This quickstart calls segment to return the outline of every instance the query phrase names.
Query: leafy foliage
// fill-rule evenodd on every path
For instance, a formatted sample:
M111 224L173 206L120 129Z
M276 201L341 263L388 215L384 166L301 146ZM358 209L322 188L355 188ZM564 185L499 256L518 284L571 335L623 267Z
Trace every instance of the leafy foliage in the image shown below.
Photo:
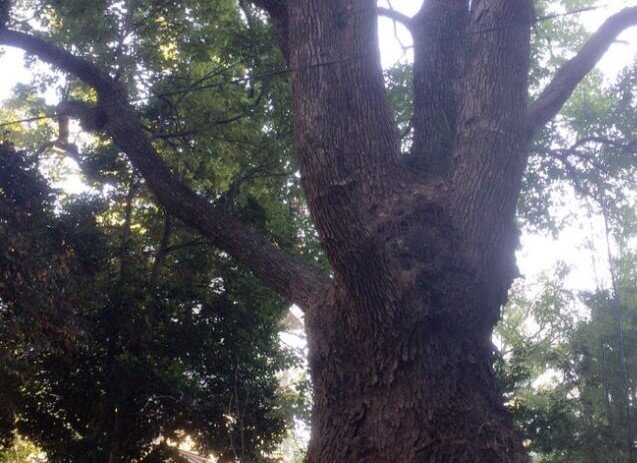
M78 151L63 151L49 143L60 134L56 119L14 128L4 136L33 155L0 147L0 317L0 435L9 441L15 426L61 461L87 461L115 453L121 460L167 461L175 456L168 447L154 443L157 436L174 437L184 431L225 459L263 460L282 434L290 414L303 410L305 390L282 399L275 373L293 362L280 348L276 335L283 311L282 303L220 253L159 210L117 148L104 137L77 137ZM108 70L126 86L159 154L196 192L266 233L277 245L327 267L308 216L291 150L288 74L260 11L242 1L149 1L18 0L13 10L12 27L31 32L45 30L53 39ZM579 322L572 311L572 296L562 291L563 269L533 299L514 298L499 332L507 351L498 365L516 420L543 461L601 461L621 446L616 436L625 400L619 379L623 371L604 368L600 358L617 366L616 296L599 292L586 299L593 317ZM634 199L624 193L635 177L635 69L627 69L617 83L607 89L595 74L577 92L559 120L536 140L519 208L524 226L557 231L561 225L552 212L570 188L608 210L612 226L635 227ZM536 24L533 47L532 95L536 95L556 69L581 44L586 35L573 15L545 19ZM2 119L56 113L56 107L40 96L42 88L54 86L60 100L94 101L96 95L73 78L34 67L34 85L17 88L14 99L3 108ZM387 70L386 81L405 149L410 146L411 93L409 64ZM78 163L93 196L71 200L49 186L38 170L46 170L55 180L61 173L50 167L68 156ZM541 1L535 2L541 18L591 5L591 0ZM620 261L625 295L634 287L634 260ZM624 306L625 346L634 338L633 305ZM556 387L538 388L537 380L548 372L564 381ZM632 372L635 352L625 352ZM605 122L608 112L615 115L610 125ZM604 396L614 406L604 408Z
M18 436L18 438L14 440L13 444L10 448L4 449L0 449L0 463L46 463L46 455L37 448L34 444L27 440Z
M58 167L62 159L72 158L80 167L93 196L72 200L53 194L38 230L63 230L48 241L33 238L45 247L43 261L49 261L54 248L64 242L69 270L50 293L66 344L50 347L52 337L28 322L30 334L43 337L43 347L18 337L7 337L6 358L1 364L15 374L16 382L1 389L16 404L5 412L7 435L17 417L19 431L37 441L49 454L66 462L105 457L112 452L122 459L144 456L147 461L164 458L167 448L155 446L154 439L186 431L197 443L224 459L263 460L284 433L290 416L303 399L288 391L282 396L276 374L296 361L280 348L277 335L284 310L281 301L233 264L230 259L159 211L126 161L107 138L77 136L74 127L65 147L49 142L62 134L57 120L44 120L30 128L14 127L5 137L32 153L32 163L56 181L68 173ZM305 207L290 150L290 119L288 87L280 56L271 39L269 27L255 7L228 2L140 2L16 1L13 10L12 26L27 31L45 28L54 40L110 70L127 86L159 153L195 191L250 223L280 245L315 261L323 262ZM96 95L73 78L34 67L34 85L22 87L6 107L6 119L57 112L57 108L36 95L41 88L55 86L60 100L94 101ZM26 294L16 288L12 323L25 322L23 305L30 305L39 318L44 311L40 303L27 304ZM45 268L30 252L22 265Z
M174 438L186 431L204 449L215 452L223 460L238 458L261 462L284 433L288 417L279 390L276 372L290 367L295 359L281 349L277 334L284 309L279 299L257 285L252 277L238 270L230 260L176 224L168 232L161 213L132 189L121 193L117 190L102 198L84 197L58 205L62 209L55 212L49 188L36 171L27 167L26 158L5 145L0 159L2 198L3 259L1 368L7 372L0 386L5 438L16 425L19 432L38 443L56 461L105 461L113 454L118 462L138 458L152 461L164 447L155 440L159 437Z
M585 306L579 308L580 315L588 311L589 317L574 316L573 309L576 298L563 291L564 271L544 281L541 295L533 301L518 295L505 312L505 317L498 331L503 345L504 354L498 365L499 375L517 426L528 440L530 448L540 462L604 462L629 461L629 453L635 441L635 412L634 393L637 382L637 280L634 276L635 254L624 256L623 268L632 270L619 273L620 283L615 294L602 290L579 296Z

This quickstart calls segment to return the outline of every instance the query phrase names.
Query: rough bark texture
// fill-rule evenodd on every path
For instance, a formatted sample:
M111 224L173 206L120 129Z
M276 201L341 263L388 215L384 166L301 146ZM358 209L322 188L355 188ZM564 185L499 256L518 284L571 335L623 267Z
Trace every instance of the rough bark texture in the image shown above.
M311 212L335 273L335 283L327 299L308 314L312 374L315 386L313 432L308 459L309 463L350 461L373 462L526 461L527 457L504 412L493 376L490 335L512 277L511 266L497 260L501 246L511 261L514 242L502 242L512 234L515 199L523 171L530 8L526 1L475 2L472 26L477 32L468 42L466 81L460 82L460 45L470 16L467 2L432 2L421 12L423 27L440 23L440 28L422 31L416 59L416 141L413 158L426 160L416 167L426 172L421 176L404 169L379 70L374 1L299 0L288 6L290 43L297 155ZM463 188L422 182L433 174L435 178L458 176ZM505 173L513 177L504 182L492 180ZM314 65L320 61L330 64L314 71Z
M311 214L334 272L332 279L278 249L253 230L199 198L168 170L145 134L121 87L103 71L40 39L0 28L0 44L16 45L78 76L99 92L99 113L116 143L125 151L167 213L189 224L252 271L263 282L306 309L311 371L316 393L308 463L529 462L504 408L493 376L491 335L515 272L515 208L526 163L526 145L530 135L550 120L619 32L637 22L637 8L629 8L610 18L529 108L527 98L530 27L533 21L532 0L429 0L416 16L410 19L376 8L376 0L253 0L269 12L279 42L292 70L296 153ZM387 103L379 61L376 25L378 13L407 23L415 38L414 92L414 150L406 160L400 155L399 138Z
M458 99L465 54L465 48L469 39L467 32L469 13L469 6L467 0L430 0L425 2L420 12L414 17L411 28L415 47L414 76L414 114L413 118L414 142L410 162L421 174L431 178L444 178L449 175L451 167L450 152L454 138L458 109Z

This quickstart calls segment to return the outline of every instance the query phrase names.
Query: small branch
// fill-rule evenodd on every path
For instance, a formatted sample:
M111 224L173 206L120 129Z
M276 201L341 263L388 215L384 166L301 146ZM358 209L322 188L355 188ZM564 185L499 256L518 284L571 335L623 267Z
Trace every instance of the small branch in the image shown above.
M592 70L620 33L629 27L637 24L637 7L630 7L623 10L609 18L591 37L576 56L564 65L556 74L553 80L546 88L535 102L530 106L528 114L528 133L531 137L556 115L571 95L581 80Z
M394 21L394 22L398 22L405 26L408 30L412 31L413 23L412 18L392 8L378 7L377 10L379 15L390 19Z
M633 140L626 142L615 140L610 139L605 137L595 136L586 137L579 140L570 147L567 151L575 151L580 147L589 143L594 143L606 145L616 148L628 153L634 153L637 148L637 140Z
M167 254L187 248L201 246L205 247L214 245L211 242L200 239L195 239L197 240L188 241L177 245L169 246L165 249L165 254Z
M530 150L541 155L548 156L555 158L563 165L572 172L572 165L569 158L573 156L577 158L582 162L602 173L608 172L608 168L599 162L600 160L591 153L582 152L581 148L588 143L593 143L600 144L612 147L625 153L635 155L637 146L635 140L627 142L612 140L605 137L595 136L581 138L568 148L551 149L540 146L534 146ZM615 177L629 183L633 182L632 178L616 173ZM564 165L567 161L571 167Z
M155 139L167 140L176 138L183 139L195 135L201 134L202 131L189 130L178 132L167 133L161 132L154 132L150 127L144 127L145 130L150 133L151 136Z
M637 140L632 140L627 142L619 140L613 140L606 137L595 136L581 138L574 143L574 144L567 148L550 149L539 146L532 147L532 150L547 155L555 155L553 156L566 155L568 156L573 155L585 160L593 165L593 166L602 169L599 165L595 164L595 158L591 154L583 152L579 149L590 143L609 146L628 154L637 154Z
M540 155L550 156L559 162L565 169L565 174L571 182L576 192L583 198L590 198L599 204L599 200L593 192L590 187L585 187L584 183L589 182L600 191L604 191L609 188L604 181L603 177L598 174L596 178L591 178L588 172L581 172L570 159L571 155L579 157L589 164L594 168L603 173L606 169L597 163L593 158L585 156L576 150L569 149L557 150L547 149L535 146L532 151ZM622 178L627 182L632 182L631 178Z
M556 158L565 168L568 176L571 180L575 191L585 198L588 197L594 198L594 196L587 188L583 186L582 179L580 178L580 174L573 164L569 161L567 156L559 155Z
M152 268L149 283L150 288L153 289L157 287L160 272L165 260L169 248L171 232L172 232L172 218L166 213L162 235Z
M124 221L121 232L122 234L120 252L120 278L123 283L125 281L128 270L128 263L130 255L130 243L132 219L133 207L133 203L137 190L137 182L133 175L131 178L127 195L124 207Z

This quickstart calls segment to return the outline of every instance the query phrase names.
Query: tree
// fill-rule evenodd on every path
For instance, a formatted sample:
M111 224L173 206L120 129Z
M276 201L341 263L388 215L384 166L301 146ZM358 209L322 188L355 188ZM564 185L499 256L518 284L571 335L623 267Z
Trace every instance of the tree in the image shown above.
M0 450L0 462L5 463L45 463L46 459L40 450L30 442L20 438L16 440L11 448L4 450Z
M515 287L496 331L503 351L496 368L515 423L527 441L529 450L538 462L598 462L633 461L635 454L634 403L635 377L635 252L631 241L635 236L635 196L623 182L624 168L635 154L625 147L634 137L635 130L633 86L635 70L634 65L625 69L613 85L605 87L597 75L590 79L588 86L573 97L563 112L562 127L534 144L533 149L540 162L556 163L543 179L536 179L525 199L551 202L552 190L567 180L587 211L587 220L600 222L603 229L596 244L591 236L587 247L592 257L602 269L601 281L595 269L596 289L578 293L565 290L565 279L570 270L560 264L554 276ZM547 222L544 213L539 227L555 229L560 227ZM578 140L574 143L567 140L574 132ZM603 271L607 260L609 272Z
M637 8L628 8L609 18L572 59L564 64L533 102L528 104L531 27L536 20L531 0L429 0L412 19L378 8L374 0L255 0L251 3L266 11L290 73L295 155L309 211L331 270L330 275L287 252L236 217L196 193L170 169L146 133L116 66L100 69L89 57L102 50L117 52L117 42L96 43L75 55L40 36L5 27L0 33L0 44L19 47L83 81L97 93L97 101L88 125L106 132L128 157L160 204L170 213L206 237L276 292L305 310L315 399L308 462L443 462L456 461L523 462L529 459L504 407L493 372L491 335L516 273L514 255L517 239L515 216L528 158L528 143L555 115L621 31L637 22ZM387 98L378 54L377 15L388 14L407 25L414 37L412 147L405 157ZM248 2L239 2L245 13L254 11Z
M564 271L560 271L554 278L544 281L540 296L532 300L519 296L514 297L505 310L505 317L498 329L504 351L498 370L515 424L529 443L528 447L539 462L630 462L634 457L635 430L634 426L635 410L633 399L635 386L635 321L637 309L634 296L635 281L630 268L634 268L634 256L625 255L625 259L631 262L620 275L621 286L620 301L605 289L581 295L586 309L590 311L590 317L576 317L573 308L577 300L563 288Z
M503 318L496 330L501 345L500 358L496 365L496 370L516 427L528 442L528 448L539 461L581 461L585 439L579 432L578 425L586 420L581 411L571 376L566 375L553 387L552 379L563 374L562 368L571 361L578 361L571 353L570 344L577 321L577 317L572 309L572 295L564 289L564 279L568 273L562 266L551 276L544 275L540 281L534 283L541 286L538 291L527 294L529 288L514 287L510 300L503 312Z
M181 461L165 441L187 432L205 452L214 452L220 461L272 461L269 455L283 435L289 416L287 401L298 399L280 394L277 373L290 367L293 359L280 345L278 335L283 306L269 290L255 285L254 278L235 268L233 263L147 203L136 186L138 181L121 172L110 193L97 198L84 196L53 205L53 193L26 155L0 144L0 241L3 251L0 257L0 344L1 450L16 431L39 445L53 462Z

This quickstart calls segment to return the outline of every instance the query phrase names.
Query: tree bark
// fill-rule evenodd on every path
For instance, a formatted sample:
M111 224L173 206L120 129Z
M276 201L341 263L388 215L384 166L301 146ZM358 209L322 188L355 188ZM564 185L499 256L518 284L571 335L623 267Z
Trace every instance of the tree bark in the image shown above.
M507 463L530 461L502 404L492 369L493 351L487 326L478 327L475 332L447 321L444 316L431 318L413 307L404 307L400 317L389 324L379 319L363 319L349 299L336 295L321 310L331 312L328 321L312 317L309 321L311 345L310 363L314 385L314 403L311 439L307 463L361 462L442 463L456 462ZM428 289L422 288L416 298L429 299ZM438 315L444 313L444 308L438 308ZM383 309L368 307L370 311Z
M469 22L469 6L466 0L427 0L420 11L414 18L411 27L414 43L414 114L413 119L414 137L410 162L413 167L428 178L447 178L450 172L451 162L449 154L453 143L458 112L458 100L465 55L466 44L469 40L467 29Z
M298 0L288 6L297 156L311 212L334 272L335 283L328 297L307 313L311 373L314 383L313 432L307 462L524 462L529 460L505 413L491 367L493 350L490 337L514 274L513 223L525 158L526 89L531 9L528 0L476 1L470 18L467 2L457 2L445 25L455 24L450 36L448 27L422 33L420 46L429 45L438 58L453 51L451 62L441 71L430 56L415 66L416 102L431 108L415 107L416 129L434 132L415 135L416 172L405 169L394 127L390 120L377 55L375 1L326 1ZM449 13L449 3L431 1L418 20L431 25ZM442 118L448 126L444 140L437 135ZM466 26L472 34L470 39L458 37ZM462 40L468 41L467 52L460 52ZM317 58L327 64L315 71ZM466 53L466 73L460 75ZM451 44L439 45L441 39L450 39ZM423 182L431 177L443 183ZM417 54L432 51L417 47Z

